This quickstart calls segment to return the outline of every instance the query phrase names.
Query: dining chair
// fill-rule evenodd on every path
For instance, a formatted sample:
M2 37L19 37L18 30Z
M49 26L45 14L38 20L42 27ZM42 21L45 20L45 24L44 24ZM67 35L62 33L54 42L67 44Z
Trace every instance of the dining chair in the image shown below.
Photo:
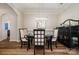
M35 56L35 52L36 48L41 48L41 46L43 50L43 54L45 54L45 30L43 29L34 29L33 33L34 31L34 54Z
M27 28L20 28L19 31L20 38L21 48L25 46L27 46L27 51L28 49L28 43L27 32Z
M54 29L53 38L52 36L52 41L51 41L54 46L55 44L56 49L57 47L57 41L58 33L58 29ZM52 45L51 47L51 52L52 50Z

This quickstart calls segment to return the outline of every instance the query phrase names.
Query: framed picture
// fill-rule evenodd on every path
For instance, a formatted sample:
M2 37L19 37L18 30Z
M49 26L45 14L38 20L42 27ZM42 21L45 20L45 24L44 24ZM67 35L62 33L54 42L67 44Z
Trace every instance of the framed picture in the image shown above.
M5 23L5 30L8 30L8 23Z

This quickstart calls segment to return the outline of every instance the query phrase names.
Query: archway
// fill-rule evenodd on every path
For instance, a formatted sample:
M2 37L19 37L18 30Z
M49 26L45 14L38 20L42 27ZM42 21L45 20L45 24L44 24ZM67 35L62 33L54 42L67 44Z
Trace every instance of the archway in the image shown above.
M1 21L1 26L2 36L2 40L8 39L7 38L7 31L10 30L10 41L15 41L17 38L17 24L16 15L11 13L6 13L1 16L2 23Z

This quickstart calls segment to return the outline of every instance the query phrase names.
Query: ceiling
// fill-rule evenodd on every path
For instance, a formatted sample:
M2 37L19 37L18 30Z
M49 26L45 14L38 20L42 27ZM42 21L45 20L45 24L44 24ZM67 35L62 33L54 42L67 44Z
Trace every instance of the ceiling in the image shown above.
M66 10L67 9L71 6L71 3L10 3L16 7L14 8L16 8L20 11L26 14L29 13L46 13L59 14Z

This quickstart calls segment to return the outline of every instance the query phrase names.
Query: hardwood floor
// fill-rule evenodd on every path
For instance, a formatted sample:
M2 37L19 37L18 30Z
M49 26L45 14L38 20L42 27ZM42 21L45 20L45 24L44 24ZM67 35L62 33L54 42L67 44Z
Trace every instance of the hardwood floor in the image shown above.
M11 42L5 41L1 41L0 44L0 55L34 55L34 51L33 46L30 47L32 48L27 51L27 49L26 48L28 47L21 48L20 47L20 43L16 42ZM79 54L79 50L74 49L70 50L61 44L59 42L57 46L59 46L57 48L53 47L53 51L52 52L49 48L48 50L46 46L45 50L45 55L78 55ZM41 49L37 49L36 52L37 55L42 55L42 50Z

